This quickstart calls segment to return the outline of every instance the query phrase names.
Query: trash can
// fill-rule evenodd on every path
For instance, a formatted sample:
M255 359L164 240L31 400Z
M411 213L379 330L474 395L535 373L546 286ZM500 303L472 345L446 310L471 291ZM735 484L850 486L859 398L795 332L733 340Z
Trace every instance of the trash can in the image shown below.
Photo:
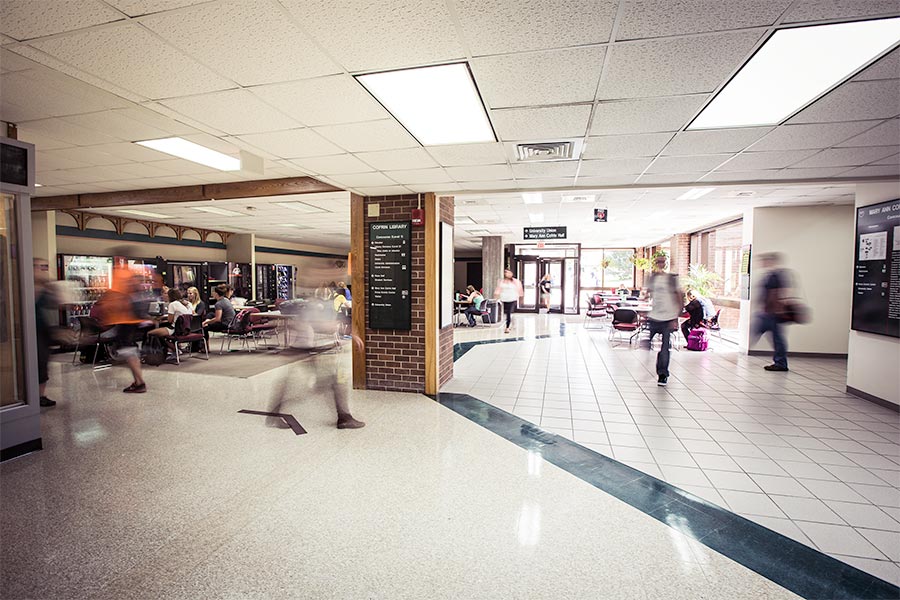
M500 316L500 308L499 301L493 299L489 299L485 301L484 309L487 313L487 318L489 323L493 324L499 322Z

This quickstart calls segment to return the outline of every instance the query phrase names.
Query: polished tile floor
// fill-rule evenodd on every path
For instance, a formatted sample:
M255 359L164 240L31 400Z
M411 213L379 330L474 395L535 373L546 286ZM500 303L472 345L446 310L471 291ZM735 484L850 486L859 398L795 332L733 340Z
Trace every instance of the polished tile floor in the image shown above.
M521 342L475 345L455 365L455 377L442 391L469 394L649 474L888 581L900 584L900 419L896 413L844 393L846 361L837 359L791 359L791 373L764 372L765 357L744 357L731 343L714 341L708 353L673 352L669 386L658 388L655 376L655 351L608 341L608 330L582 330L580 319L568 318L564 337L559 337L561 318L554 315L519 315L510 335L497 327L458 331L457 340L523 337Z
M318 387L329 378L304 367L280 367L249 379L147 368L148 394L123 395L128 376L122 367L99 371L53 362L49 394L60 403L42 415L45 450L0 464L0 596L10 599L251 598L613 598L618 599L795 598L790 592L422 395L375 392L352 392L353 413L368 424L363 430L337 431L329 395ZM287 369L299 368L286 409L310 432L297 437L289 430L266 427L264 417L237 413L241 409L265 410ZM346 362L341 362L337 381L346 386Z

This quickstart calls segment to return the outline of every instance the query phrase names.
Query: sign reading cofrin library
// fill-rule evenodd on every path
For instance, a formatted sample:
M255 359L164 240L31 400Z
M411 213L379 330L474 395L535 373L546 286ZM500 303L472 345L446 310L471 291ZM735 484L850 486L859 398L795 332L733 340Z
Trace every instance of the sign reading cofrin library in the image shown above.
M557 226L555 227L523 227L523 236L524 240L536 240L559 239L566 239L567 235L567 226Z
M851 329L900 338L900 199L857 208L856 248Z
M411 221L400 222L374 222L369 224L369 271L368 275L369 287L368 299L369 311L369 329L411 330L411 269L412 265L411 230Z

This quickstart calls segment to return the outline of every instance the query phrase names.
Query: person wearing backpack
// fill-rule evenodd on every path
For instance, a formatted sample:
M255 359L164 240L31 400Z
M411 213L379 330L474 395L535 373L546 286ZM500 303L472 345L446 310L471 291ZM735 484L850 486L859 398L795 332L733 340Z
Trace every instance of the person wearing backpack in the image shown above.
M677 275L666 273L667 257L663 253L655 257L655 270L650 279L648 289L653 305L648 317L651 343L654 335L660 334L662 341L661 348L657 357L656 368L659 386L666 386L669 375L671 333L677 330L677 320L682 308L682 301L683 295L678 285Z
M790 322L786 316L788 309L786 301L790 294L790 283L788 274L784 269L780 268L781 258L778 253L768 253L760 257L761 266L767 271L762 280L760 287L760 295L762 299L762 309L755 319L752 334L752 343L756 343L763 334L771 331L774 350L773 363L764 367L765 371L788 372L787 345L783 328L785 323Z

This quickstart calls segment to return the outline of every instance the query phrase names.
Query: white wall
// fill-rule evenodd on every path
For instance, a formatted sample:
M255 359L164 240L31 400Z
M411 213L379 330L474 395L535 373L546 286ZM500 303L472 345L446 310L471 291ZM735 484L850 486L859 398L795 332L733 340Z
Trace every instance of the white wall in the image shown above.
M847 386L900 406L900 339L886 336L854 331L850 331L847 372ZM900 182L871 184L858 184L856 191L856 207L866 206L900 197Z
M255 246L332 254L341 258L333 258L302 256L286 253L255 252L257 264L284 264L297 266L298 271L297 282L295 282L295 293L300 294L312 293L321 283L340 282L351 283L351 279L349 259L349 248L331 248L256 238Z
M761 299L758 289L764 274L757 260L761 254L779 251L784 257L784 267L792 271L798 286L798 293L811 308L812 321L805 325L791 325L787 327L788 352L804 353L847 354L852 289L854 206L814 206L754 208L750 225L753 262L751 269L751 298L749 302L742 302L742 319L750 319L761 310ZM742 346L750 350L768 351L772 348L770 336L766 336L755 344L751 344L749 338L749 322L742 322Z

